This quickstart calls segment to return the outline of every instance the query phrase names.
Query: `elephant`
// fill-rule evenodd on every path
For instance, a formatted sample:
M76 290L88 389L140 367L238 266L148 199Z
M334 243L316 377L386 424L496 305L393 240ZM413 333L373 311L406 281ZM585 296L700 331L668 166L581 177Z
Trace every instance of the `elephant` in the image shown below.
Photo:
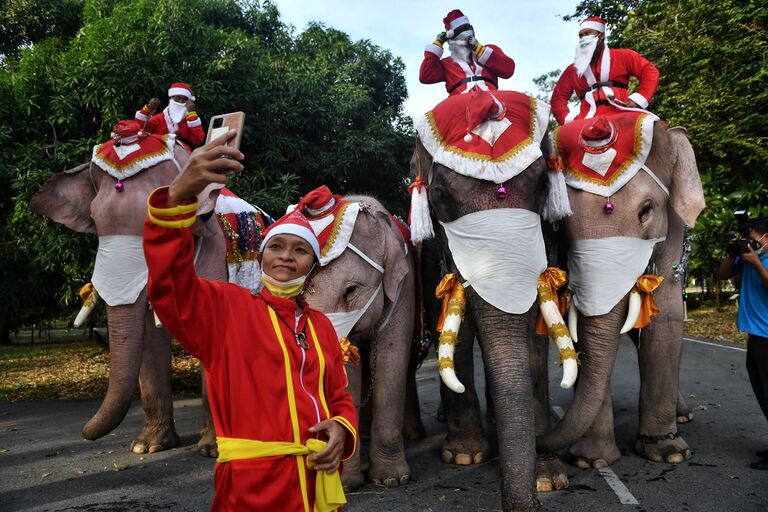
M323 249L323 253L335 253L327 261L321 257L321 264L311 276L303 294L309 305L327 314L340 336L345 336L367 356L370 378L364 378L361 371L366 365L356 365L350 362L345 365L349 378L349 388L357 404L371 399L370 437L368 478L373 484L394 487L407 484L411 475L405 456L403 434L412 439L424 436L415 389L415 368L408 369L412 354L416 314L415 271L413 252L393 217L375 198L364 196L346 196L338 204L349 206L335 215L338 224L337 235ZM343 481L345 488L352 489L363 484L359 448L354 457L345 463ZM313 227L321 222L310 218ZM361 417L361 428L367 422ZM406 395L409 410L406 414Z
M411 225L415 243L422 231L413 221L428 216L435 220L435 246L442 252L446 270L458 280L454 290L465 290L466 310L455 341L454 364L444 362L442 348L440 352L441 375L448 386L461 392L448 391L444 395L448 431L443 447L443 460L464 464L484 462L488 455L473 378L472 344L476 335L482 350L487 385L490 390L497 428L501 473L501 501L504 510L538 510L540 506L536 494L537 473L562 487L568 483L564 468L559 462L542 465L536 454L536 435L545 432L548 425L547 407L539 403L547 398L546 385L534 384L532 375L546 372L546 342L533 336L538 276L547 266L539 214L549 202L551 181L540 145L546 130L549 106L525 95L509 91L492 91L489 98L478 92L448 98L429 113L414 121L418 136L411 161L412 193ZM425 193L430 212L422 212L418 195ZM487 147L502 153L502 157L480 154ZM423 250L428 247L429 235L422 238ZM467 119L478 111L481 115L467 124ZM444 369L456 374L446 379Z
M140 146L150 143L166 147L163 159L155 158L148 167L133 167L136 172L116 177L104 170L105 164L87 163L49 178L30 201L31 210L77 232L95 234L100 238L94 280L99 295L105 299L109 332L109 387L99 409L83 428L82 435L89 440L95 440L108 434L119 425L130 407L138 380L144 414L144 427L130 445L134 453L152 453L175 447L180 442L174 426L171 390L171 353L170 336L164 328L157 328L147 297L146 284L146 267L141 241L147 210L146 198L154 189L169 184L180 172L189 157L188 152L170 137L149 136ZM228 250L234 239L227 240L218 222L232 226L218 214L199 217L195 228L197 241L196 272L204 278L227 281L228 276ZM216 439L203 385L204 419L198 449L202 455L217 456ZM245 202L230 193L227 201ZM109 268L108 272L99 272L99 265ZM97 283L96 273L103 284Z
M684 128L670 128L657 117L642 118L644 139L653 139L640 168L617 190L611 190L608 201L598 189L585 190L582 182L569 180L568 195L573 214L563 221L568 245L569 289L571 294L570 327L581 351L581 368L574 396L566 414L552 432L539 436L537 443L540 451L553 452L566 448L578 467L601 468L616 461L621 457L614 438L612 403L609 386L621 333L636 325L638 294L630 289L646 266L664 279L653 295L660 311L650 324L631 334L637 341L641 385L639 403L639 433L635 448L639 454L655 462L679 463L691 457L690 448L677 431L676 421L686 421L692 417L678 390L678 376L682 349L683 323L683 282L680 278L687 258L683 253L685 230L694 224L705 203L694 153ZM610 274L619 285L611 293L595 289L606 282L599 277ZM639 130L630 126L630 137L638 137ZM594 120L592 127L604 121Z

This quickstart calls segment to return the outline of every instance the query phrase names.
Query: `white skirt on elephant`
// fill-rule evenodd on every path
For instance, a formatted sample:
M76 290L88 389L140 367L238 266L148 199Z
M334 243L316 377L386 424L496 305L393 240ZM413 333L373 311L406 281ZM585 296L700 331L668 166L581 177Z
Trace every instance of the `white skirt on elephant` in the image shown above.
M568 258L569 280L569 289L572 295L571 302L584 316L594 316L606 314L632 289L638 277L644 273L656 244L666 238L644 239L633 237L607 237L609 238L576 240L572 242Z
M110 306L133 304L147 283L148 271L144 255L141 236L125 235L99 236L99 243L94 270L91 281L102 299Z
M442 223L453 259L461 275L465 280L464 287L472 286L481 298L495 307L507 313L516 314L526 313L537 299L537 284L539 276L546 268L547 262L539 215L524 209L503 208L478 211L468 214L452 222Z

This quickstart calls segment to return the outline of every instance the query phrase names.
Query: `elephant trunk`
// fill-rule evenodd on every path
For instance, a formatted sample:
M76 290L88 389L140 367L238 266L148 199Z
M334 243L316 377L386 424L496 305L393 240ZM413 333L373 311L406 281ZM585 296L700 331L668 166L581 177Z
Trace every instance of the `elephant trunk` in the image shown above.
M609 389L611 376L618 348L619 331L625 319L626 298L621 301L607 314L593 317L582 317L579 324L581 345L583 351L579 376L573 400L565 415L552 432L537 438L537 449L541 452L552 452L571 446L590 428L594 421Z
M145 323L145 316L147 312L147 297L145 289L134 304L107 307L107 317L109 329L109 380L107 392L99 409L83 428L82 433L85 439L96 440L108 434L118 426L127 413L135 394L142 358Z
M533 327L534 308L526 314L510 315L486 303L473 294L474 299L469 302L475 319L479 339L482 347L487 383L490 388L496 415L502 484L502 506L504 510L538 510L535 488L535 436L533 390L528 344L528 336Z

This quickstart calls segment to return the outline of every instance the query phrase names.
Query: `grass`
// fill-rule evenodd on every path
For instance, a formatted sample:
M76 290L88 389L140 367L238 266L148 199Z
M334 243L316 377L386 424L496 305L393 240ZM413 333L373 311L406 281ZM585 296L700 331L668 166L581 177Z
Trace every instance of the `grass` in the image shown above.
M0 346L0 400L8 401L42 399L86 399L103 397L107 389L108 373L108 353L94 342L84 341L61 343ZM736 329L736 304L730 302L720 307L708 306L700 307L688 313L689 321L685 323L685 334L717 341L746 344L746 335ZM174 397L190 397L199 396L201 386L198 361L187 353L175 341L172 346L172 384Z
M0 346L0 400L8 401L38 399L83 399L103 397L106 392L108 380L108 362L109 354L94 342L78 341L67 343ZM199 396L201 387L198 361L187 353L175 342L172 346L173 392L175 397L184 397Z

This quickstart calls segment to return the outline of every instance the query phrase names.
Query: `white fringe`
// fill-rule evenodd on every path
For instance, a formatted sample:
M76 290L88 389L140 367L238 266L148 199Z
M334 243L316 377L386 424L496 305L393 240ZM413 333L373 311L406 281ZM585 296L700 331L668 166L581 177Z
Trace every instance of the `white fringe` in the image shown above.
M411 196L410 226L412 243L417 244L430 239L434 238L434 231L429 211L429 207L426 188L418 187L414 187Z
M549 171L550 186L548 196L542 212L542 217L549 222L555 222L573 214L569 201L564 173L556 170L557 171Z

